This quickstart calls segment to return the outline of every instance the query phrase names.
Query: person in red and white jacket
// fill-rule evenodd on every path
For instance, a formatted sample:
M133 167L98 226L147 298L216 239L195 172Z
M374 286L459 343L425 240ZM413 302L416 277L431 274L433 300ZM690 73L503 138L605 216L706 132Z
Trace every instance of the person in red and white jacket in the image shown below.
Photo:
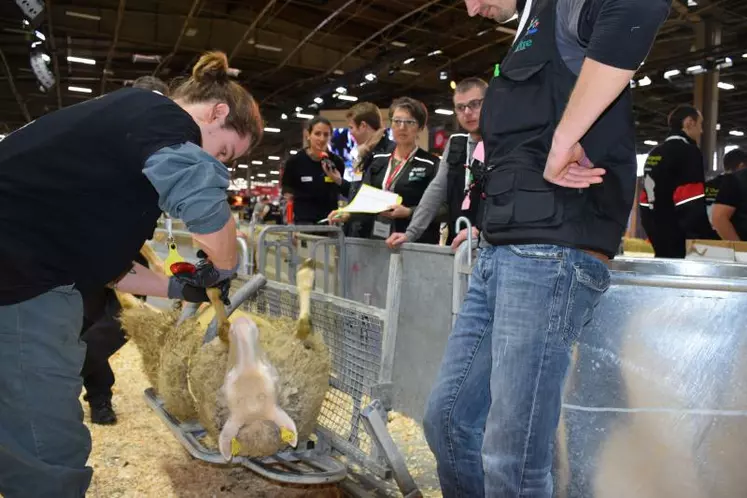
M654 248L656 258L685 258L686 239L719 239L709 223L706 206L705 191L704 159L698 145L703 132L703 117L698 109L689 105L683 105L676 108L669 116L670 134L665 141L650 152L645 164L643 186L639 201L642 224Z

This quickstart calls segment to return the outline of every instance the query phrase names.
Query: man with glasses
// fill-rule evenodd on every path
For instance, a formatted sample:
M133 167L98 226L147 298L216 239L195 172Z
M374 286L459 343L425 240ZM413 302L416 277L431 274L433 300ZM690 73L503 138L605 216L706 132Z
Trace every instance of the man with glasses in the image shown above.
M394 233L387 240L387 244L391 249L407 242L416 242L436 217L442 205L446 202L448 210L449 237L447 241L455 250L468 236L466 229L458 234L454 234L456 221L461 216L467 216L475 227L478 223L479 188L477 188L479 174L475 175L481 167L480 161L474 160L473 155L481 139L479 129L480 111L488 84L481 79L472 77L462 80L456 87L453 98L457 119L460 125L468 133L451 135L442 155L437 175L428 187L404 233ZM473 230L473 236L477 236L476 226Z

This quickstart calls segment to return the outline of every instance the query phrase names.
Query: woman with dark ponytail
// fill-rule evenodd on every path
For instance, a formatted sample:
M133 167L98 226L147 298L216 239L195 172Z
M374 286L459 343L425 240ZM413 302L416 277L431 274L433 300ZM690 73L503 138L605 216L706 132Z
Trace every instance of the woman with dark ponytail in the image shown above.
M236 227L225 196L230 176L224 164L244 155L262 138L263 123L256 101L243 87L229 78L227 58L222 52L205 53L194 67L191 77L174 90L171 98L143 88L127 88L45 115L7 136L0 144L0 259L4 264L0 289L0 495L10 498L31 496L84 497L93 473L86 465L91 446L90 436L83 423L79 399L85 345L80 339L83 310L81 295L109 285L125 292L199 302L207 301L206 287L219 287L225 296L237 268ZM184 222L207 257L194 274L166 277L132 261L146 240L151 237L162 210Z

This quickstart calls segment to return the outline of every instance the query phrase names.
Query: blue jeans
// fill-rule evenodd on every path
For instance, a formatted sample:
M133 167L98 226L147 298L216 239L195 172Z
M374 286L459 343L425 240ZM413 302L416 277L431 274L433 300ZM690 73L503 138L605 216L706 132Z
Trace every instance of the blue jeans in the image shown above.
M80 339L83 312L81 295L71 286L57 288L19 304L0 306L0 496L7 498L41 497L80 498L84 496L91 480L93 470L85 465L91 449L90 435L83 423L83 413L79 400L82 385L81 370L85 355L85 345Z
M493 246L482 249L471 277L468 291L447 345L440 371L427 405L424 424L426 438L437 459L439 477L444 497L487 498L550 498L553 492L552 477L553 446L561 408L562 388L570 361L571 349L609 283L609 273L604 263L580 250L550 245L522 245L518 246Z

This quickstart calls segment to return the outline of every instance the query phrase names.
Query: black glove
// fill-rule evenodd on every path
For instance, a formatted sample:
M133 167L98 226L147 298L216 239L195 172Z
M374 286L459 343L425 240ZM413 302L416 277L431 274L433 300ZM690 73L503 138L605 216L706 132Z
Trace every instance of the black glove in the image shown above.
M175 274L169 280L168 293L168 297L174 299L181 299L191 302L205 302L209 301L205 289L213 287L221 289L221 298L225 305L230 305L229 294L231 279L235 277L235 271L231 271L219 270L207 259L207 255L201 250L196 254L201 260L195 267L194 272L187 272Z

